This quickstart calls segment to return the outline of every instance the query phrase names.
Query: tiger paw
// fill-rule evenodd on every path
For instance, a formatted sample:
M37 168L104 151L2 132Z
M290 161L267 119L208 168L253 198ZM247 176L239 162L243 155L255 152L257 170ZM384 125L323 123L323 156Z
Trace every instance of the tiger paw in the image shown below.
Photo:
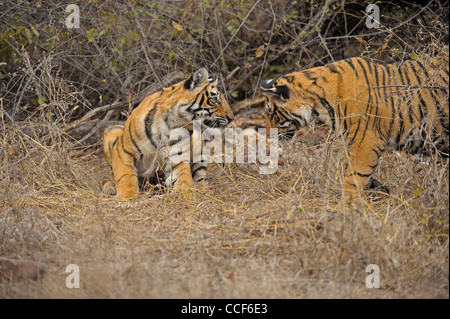
M356 197L349 201L349 200L346 201L347 205L350 209L359 213L361 213L365 211L369 204L365 199L360 197Z
M367 203L365 193L363 192L358 192L358 189L354 188L348 188L344 193L344 197L346 205L349 208L356 211L361 212L367 207Z
M127 200L134 199L138 197L138 192L133 190L127 190L123 191L118 191L117 194L117 199L122 200Z
M189 200L193 198L194 196L194 184L192 183L177 183L174 187L174 192L181 195L181 197Z
M175 191L173 192L184 193L191 192L192 194L192 189L190 189L194 186L191 184L184 183L182 184L179 183L175 185L173 190Z
M102 192L107 195L116 195L116 191L115 182L113 181L107 181L103 186Z

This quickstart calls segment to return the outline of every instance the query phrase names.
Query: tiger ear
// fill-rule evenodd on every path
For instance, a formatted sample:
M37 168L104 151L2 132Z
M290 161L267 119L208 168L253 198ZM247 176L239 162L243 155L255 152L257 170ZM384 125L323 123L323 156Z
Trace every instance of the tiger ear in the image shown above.
M271 79L267 80L262 80L260 84L261 88L264 90L268 90L272 91L273 87L274 89L273 84L275 83L276 79Z
M279 94L277 86L273 86L276 81L276 79L270 79L268 80L263 80L260 82L260 86L264 94L265 93L270 93Z
M275 86L276 79L271 79L269 80L265 80L261 81L260 86L264 95L268 95L266 94L269 93L275 94L281 98L283 100L285 100L289 98L289 90L286 85Z
M195 91L202 87L208 80L208 72L205 68L201 68L198 70L187 80L186 81L184 85L185 89L193 91Z
M212 77L208 78L208 82L214 84L212 85L217 86L218 80L215 76L210 76Z

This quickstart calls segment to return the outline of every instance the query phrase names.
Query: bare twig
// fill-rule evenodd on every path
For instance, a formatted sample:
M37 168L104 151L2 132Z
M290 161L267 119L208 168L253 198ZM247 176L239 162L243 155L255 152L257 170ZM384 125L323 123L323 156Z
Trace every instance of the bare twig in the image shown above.
M258 4L261 1L259 0L258 0L249 11L239 26L225 46L221 51L212 64L213 67L217 62L224 52L228 47L235 37L254 9Z
M132 99L132 104L142 101L146 97L160 90L165 86L169 85L175 82L179 82L180 80L184 79L184 73L177 71L170 74L163 78L161 83L156 83L150 86L148 90L144 90L137 97ZM124 106L128 104L128 101L122 101L118 102L114 102L114 103L95 108L87 113L81 119L70 124L61 129L66 132L72 130L88 120L94 116L102 112L113 110Z
M75 146L77 144L81 144L81 146L84 142L85 141L94 134L101 128L102 128L107 121L109 121L110 118L114 110L109 110L103 119L93 128L92 128L90 132L81 139L75 142L70 145L70 148Z
M163 81L155 70L153 64L154 63L150 60L148 51L146 43L145 44L144 40L146 37L144 33L143 29L139 21L136 16L135 21L136 25L140 35L141 46L143 50L146 60L153 74L160 83L161 85L165 85L163 83Z

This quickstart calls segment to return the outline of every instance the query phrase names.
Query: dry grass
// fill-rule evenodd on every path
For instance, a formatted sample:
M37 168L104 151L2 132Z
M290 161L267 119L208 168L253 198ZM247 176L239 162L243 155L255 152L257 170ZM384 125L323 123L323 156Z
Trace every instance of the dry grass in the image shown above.
M448 1L432 1L425 6L408 2L380 4L382 27L376 31L365 26L365 4L351 1L333 2L257 1L191 2L115 2L90 1L80 6L82 18L81 30L65 30L58 22L67 18L66 12L52 1L4 2L0 51L2 56L0 84L0 298L449 298L449 161L392 153L383 155L375 177L391 189L391 196L381 195L359 211L352 209L343 202L341 190L345 157L340 141L321 130L309 131L282 146L277 173L262 176L255 164L212 165L208 175L210 184L190 195L141 193L137 200L128 203L100 194L103 183L111 178L111 172L100 150L101 124L126 119L126 107L129 111L160 83L204 66L217 75L230 103L241 116L233 124L240 126L241 122L261 125L261 109L253 108L259 80L353 56L366 56L388 63L412 57L448 55ZM68 264L77 264L80 270L81 289L68 289L65 284ZM365 284L368 264L377 264L380 269L380 289L368 289Z
M48 144L37 145L37 141L25 141L22 133L2 123L0 177L0 256L13 260L33 261L45 271L35 279L20 275L0 263L0 298L335 298L449 298L448 200L449 190L448 159L440 163L434 158L408 157L402 153L385 154L375 175L391 188L392 196L382 196L360 211L352 210L343 203L341 191L344 157L340 141L329 137L319 143L306 144L297 139L284 145L277 173L270 175L260 175L255 164L213 164L209 172L210 184L188 197L177 194L152 195L144 193L135 201L125 203L101 194L102 183L110 178L110 172L101 152L85 153L67 149L69 143L50 135ZM380 267L381 289L368 289L365 285L367 264L376 264ZM68 289L65 284L67 264L76 264L80 267L81 289ZM17 164L10 165L23 157L30 144L35 151ZM34 128L25 134L33 138Z

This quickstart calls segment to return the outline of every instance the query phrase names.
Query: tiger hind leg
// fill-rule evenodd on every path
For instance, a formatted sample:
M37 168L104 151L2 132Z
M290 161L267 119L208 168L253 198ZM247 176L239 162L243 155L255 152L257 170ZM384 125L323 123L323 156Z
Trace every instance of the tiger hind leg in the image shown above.
M353 144L349 147L347 171L345 175L343 188L346 201L350 202L359 197L364 197L364 191L368 189L381 189L385 187L379 182L371 177L378 164L379 158L384 148L385 143L369 130L366 134L365 139L361 141L355 140Z
M121 147L122 142L120 140L114 147L112 158L112 168L114 176L114 182L116 189L116 195L118 199L132 199L137 197L139 193L139 187L138 176L136 171L134 167L134 157L126 152L119 154L118 148Z
M132 198L137 197L138 193L137 177L133 167L133 157L125 152L123 155L119 155L119 148L123 148L122 144L123 142L121 138L124 131L124 125L115 125L105 129L103 137L103 148L106 160L112 169L114 176L114 181L109 181L104 184L103 189L103 193L111 195L117 195L118 199L125 198Z

